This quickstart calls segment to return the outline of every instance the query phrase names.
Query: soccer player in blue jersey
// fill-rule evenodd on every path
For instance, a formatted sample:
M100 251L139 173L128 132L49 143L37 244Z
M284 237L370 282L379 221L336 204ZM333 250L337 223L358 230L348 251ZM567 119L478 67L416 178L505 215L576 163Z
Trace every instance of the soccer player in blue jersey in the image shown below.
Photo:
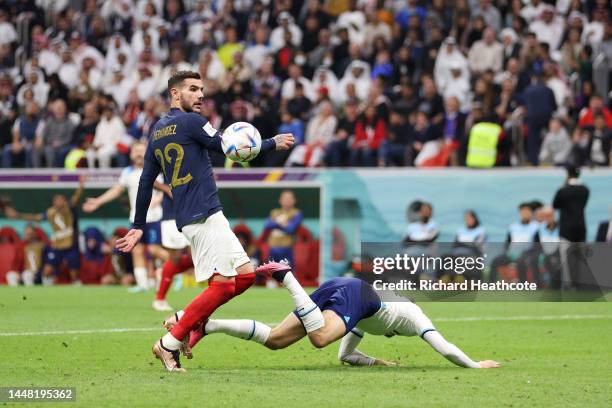
M193 335L189 345L182 350L191 359L191 349L202 336L214 333L221 333L259 343L272 350L285 348L306 336L315 347L322 348L342 338L338 357L343 363L366 366L377 365L392 366L396 363L367 356L356 349L365 333L390 337L397 335L402 336L419 336L438 352L450 361L459 366L469 368L499 368L499 363L491 360L473 361L457 347L447 341L438 333L430 320L418 306L408 300L404 302L382 302L372 286L366 282L355 278L334 278L324 283L309 296L296 280L287 264L272 262L258 267L256 272L272 277L288 289L296 306L295 311L289 314L278 326L271 328L263 323L252 320L208 320L200 327L198 336ZM168 328L183 318L182 312L179 312L167 319L164 325Z
M191 246L196 281L209 281L208 287L185 308L182 319L161 339L154 344L153 352L168 371L186 371L180 366L179 352L182 342L188 340L190 332L203 322L219 307L251 286L255 278L253 267L248 257L223 214L218 194L208 150L222 152L221 135L200 112L203 96L203 83L198 73L189 71L179 71L168 80L168 89L171 99L171 110L153 126L145 158L144 169L140 179L136 203L136 212L133 227L124 238L117 241L117 249L128 253L141 239L155 179L161 171L170 182L177 227L187 238ZM262 142L261 151L287 150L294 144L294 137L290 134L280 134Z

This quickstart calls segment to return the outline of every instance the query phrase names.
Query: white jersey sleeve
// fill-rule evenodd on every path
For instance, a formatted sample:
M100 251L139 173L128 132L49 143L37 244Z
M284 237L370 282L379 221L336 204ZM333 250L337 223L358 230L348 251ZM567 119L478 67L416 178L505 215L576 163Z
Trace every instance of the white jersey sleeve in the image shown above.
M128 193L130 204L130 222L134 222L136 201L139 183L143 169L130 166L124 169L121 174L119 180L119 184L126 188ZM153 193L153 197L159 196L156 204L156 200L152 200L151 205L148 210L146 221L147 223L159 221L163 218L163 210L161 204L161 200L162 192L155 190ZM163 182L163 178L159 174L157 181Z
M357 346L363 338L364 333L355 328L344 336L341 341L338 355L338 359L344 363L359 366L370 366L375 364L375 358L368 356L356 349Z

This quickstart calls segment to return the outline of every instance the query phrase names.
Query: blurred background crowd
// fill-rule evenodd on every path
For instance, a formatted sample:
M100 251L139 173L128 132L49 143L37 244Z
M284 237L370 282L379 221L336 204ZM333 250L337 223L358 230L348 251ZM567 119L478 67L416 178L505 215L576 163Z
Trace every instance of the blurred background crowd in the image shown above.
M609 93L612 68L612 29L609 0L430 0L166 0L0 0L0 143L2 167L117 167L127 165L132 142L148 137L149 129L167 108L167 78L177 70L197 70L204 78L206 98L202 113L219 130L236 121L250 121L266 138L280 132L293 132L299 144L290 152L255 159L254 166L458 166L481 167L536 165L610 166L612 119ZM213 156L214 165L224 165L224 157Z

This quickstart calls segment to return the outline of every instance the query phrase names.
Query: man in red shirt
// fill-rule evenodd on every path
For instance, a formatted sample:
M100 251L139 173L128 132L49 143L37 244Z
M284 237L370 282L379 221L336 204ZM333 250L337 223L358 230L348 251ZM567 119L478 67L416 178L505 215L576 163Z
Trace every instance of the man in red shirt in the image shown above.
M593 95L589 102L589 108L585 108L580 112L579 117L579 126L582 127L590 126L594 126L595 117L599 114L603 115L605 119L607 127L612 128L612 112L606 107L604 105L602 97L598 95Z

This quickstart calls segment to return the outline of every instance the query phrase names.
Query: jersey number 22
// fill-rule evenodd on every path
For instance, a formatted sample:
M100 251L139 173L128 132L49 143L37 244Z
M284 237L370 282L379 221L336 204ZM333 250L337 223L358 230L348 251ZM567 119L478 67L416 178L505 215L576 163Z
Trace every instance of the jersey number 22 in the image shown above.
M173 188L186 184L192 180L193 176L189 173L182 177L179 177L179 175L184 155L184 149L180 144L174 143L170 143L165 146L163 154L161 149L156 149L154 153L156 158L158 159L162 167L163 172L167 180L171 180L170 185ZM172 151L176 152L171 179L166 170L166 162L172 166L172 157L170 153Z

